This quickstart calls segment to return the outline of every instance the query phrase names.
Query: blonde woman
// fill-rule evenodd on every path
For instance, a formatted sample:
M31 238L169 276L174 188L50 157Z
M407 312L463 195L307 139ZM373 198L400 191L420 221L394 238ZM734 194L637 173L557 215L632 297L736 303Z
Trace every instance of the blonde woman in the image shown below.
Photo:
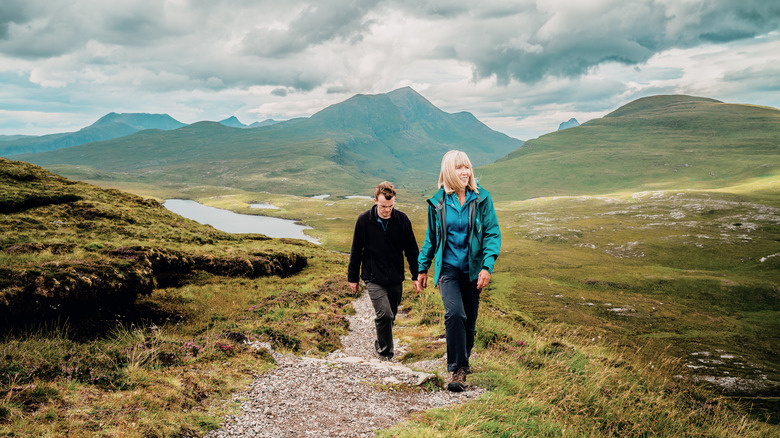
M474 343L476 322L481 291L490 281L495 261L499 254L501 243L500 229L492 200L488 191L478 185L474 177L471 163L465 152L452 150L443 155L438 183L439 191L428 201L428 218L426 235L418 259L418 277L420 288L426 288L428 278L427 272L435 259L434 284L438 285L445 309L445 332L447 347L447 368L452 375L447 389L454 392L464 391L466 384L466 376L469 372L469 359Z

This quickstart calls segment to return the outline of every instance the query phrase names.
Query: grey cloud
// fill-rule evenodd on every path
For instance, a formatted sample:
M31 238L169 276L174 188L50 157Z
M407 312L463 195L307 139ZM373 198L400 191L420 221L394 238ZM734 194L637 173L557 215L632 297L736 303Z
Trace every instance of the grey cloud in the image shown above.
M408 13L416 16L433 19L452 19L462 17L470 17L476 19L504 18L508 16L519 14L529 10L535 10L535 1L482 0L478 3L471 0L430 0L422 2L418 0L399 0L391 2L395 7L399 7Z
M780 3L761 0L743 0L685 4L650 1L639 3L616 1L607 9L599 11L583 9L579 11L529 9L518 3L515 8L505 7L503 18L488 14L492 17L464 23L452 43L458 58L473 63L475 78L495 76L499 82L505 84L512 80L533 83L547 76L574 77L584 74L591 68L607 61L612 61L630 65L644 62L656 53L673 48L688 48L707 42L727 42L760 35L780 28Z
M28 0L21 6L4 4L0 8L0 35L0 52L27 59L53 57L74 52L84 47L88 41L93 40L102 43L124 46L147 46L158 43L164 38L181 34L181 29L175 29L167 24L162 2L113 3L103 7L82 2L73 4L65 2Z
M275 96L283 97L287 96L288 93L286 89L284 88L277 88L273 90L272 90L271 94Z
M327 88L326 93L329 94L342 94L351 92L351 91L348 87L344 86L332 86Z
M780 92L780 83L777 79L780 75L780 66L768 66L766 69L758 70L751 68L726 74L723 79L729 82L742 84L744 88L748 88L757 93L775 93Z
M8 31L9 25L13 23L18 24L24 24L29 20L28 11L28 2L25 0L7 0L0 3L0 39L6 39L8 36Z
M248 34L244 39L244 43L247 53L268 57L282 57L300 52L306 49L329 41L338 39L356 42L360 41L364 33L369 29L371 22L365 19L365 14L375 6L375 0L338 0L325 3L319 2L308 5L302 11L289 25L287 29L258 29Z
M431 17L450 18L460 16L466 14L475 7L475 3L470 0L431 0L422 2L418 0L401 0L394 3L414 15ZM485 7L485 2L483 2L476 7L481 8Z

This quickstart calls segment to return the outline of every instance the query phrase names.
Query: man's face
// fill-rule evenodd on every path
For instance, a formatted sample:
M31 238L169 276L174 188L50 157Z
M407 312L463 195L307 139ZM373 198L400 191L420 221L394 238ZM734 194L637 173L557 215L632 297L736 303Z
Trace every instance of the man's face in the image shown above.
M377 206L377 213L379 217L385 219L390 219L391 215L394 206L395 196L390 199L386 199L384 195L380 194L378 198L373 200Z

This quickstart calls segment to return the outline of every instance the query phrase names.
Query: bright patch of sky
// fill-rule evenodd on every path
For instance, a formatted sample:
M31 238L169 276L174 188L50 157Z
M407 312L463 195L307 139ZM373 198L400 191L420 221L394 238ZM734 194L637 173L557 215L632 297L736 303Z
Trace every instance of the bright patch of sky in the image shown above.
M95 0L4 0L0 5L0 135L23 134L35 135L79 130L110 112L166 113L184 123L237 117L244 123L305 117L357 94L378 94L409 85L445 112L469 111L493 129L524 140L556 130L559 124L573 117L582 122L604 115L637 98L659 94L686 94L732 102L780 107L780 2L761 0L514 0L435 0L424 2L405 0L298 0L278 1L126 0L118 3Z

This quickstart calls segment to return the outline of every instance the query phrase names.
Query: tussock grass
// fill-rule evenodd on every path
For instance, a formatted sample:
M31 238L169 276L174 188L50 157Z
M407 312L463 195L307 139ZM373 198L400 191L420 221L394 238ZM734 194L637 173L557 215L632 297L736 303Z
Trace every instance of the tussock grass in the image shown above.
M334 273L346 271L345 257L310 244L296 241L274 241L258 235L229 235L171 214L154 201L69 181L25 163L0 160L0 196L6 209L0 218L0 304L19 312L19 297L39 296L57 304L55 291L74 294L95 293L95 300L84 300L84 310L72 305L57 323L38 316L12 322L4 315L0 337L0 436L198 436L218 426L225 414L236 408L228 401L230 394L249 382L253 374L274 366L270 353L249 347L245 341L267 341L278 350L318 355L336 348L339 334L346 333L345 313L353 293ZM112 303L109 294L127 278L145 278L144 291L128 287L135 301ZM15 208L40 190L69 194L75 201L36 204L35 208ZM280 277L287 268L290 275L305 269L300 275ZM308 262L308 268L298 263L286 255ZM111 306L89 305L101 299ZM25 289L35 287L33 296ZM107 285L96 287L98 279Z
M546 199L497 204L505 244L490 286L483 293L471 381L490 390L483 397L466 405L415 414L409 422L379 433L388 436L735 436L758 437L778 435L778 426L757 420L746 408L692 381L690 351L735 349L770 372L777 355L777 324L776 293L778 257L760 259L776 252L777 226L772 223L774 201L734 193L674 192ZM159 287L135 301L135 316L102 322L114 330L96 331L79 319L5 333L0 345L0 434L12 436L195 436L217 427L226 413L236 412L236 404L226 400L256 374L274 366L269 354L246 347L242 340L268 341L281 351L318 356L337 348L338 336L345 333L352 295L344 280L347 256L305 243L226 235L157 210L153 216L107 206L121 195L110 191L75 210L95 214L88 227L52 222L68 212L66 204L4 216L3 247L26 245L21 253L0 252L4 267L33 267L41 261L56 262L58 257L101 258L107 251L159 239L179 250L227 256L271 251L300 253L310 261L305 269L292 277L231 278L212 273L199 272L177 287ZM397 333L410 347L405 362L439 358L445 353L443 317L438 291L430 288L420 295L406 291ZM330 224L334 249L349 241L356 214L368 207L359 200L316 201L298 209L290 196L286 214ZM402 207L412 218L417 236L422 239L424 207ZM240 203L269 200L240 197Z
M680 374L685 372L679 360L668 355L657 355L653 361L642 361L643 355L605 340L591 339L561 324L545 324L541 327L532 327L515 321L512 316L485 305L478 323L478 335L469 383L486 387L490 391L477 400L461 406L415 414L411 420L382 432L380 436L407 437L428 436L432 437L613 436L663 436L764 437L777 432L777 428L748 418L723 399L683 379ZM416 338L422 344L430 339Z
M338 336L347 332L345 314L353 297L347 285L330 276L332 271L347 269L341 256L313 248L315 262L301 278L228 279L212 276L197 284L159 290L139 301L139 306L178 316L175 322L160 324L149 321L119 326L102 335L87 339L72 336L67 324L5 336L0 345L0 433L22 436L176 436L201 433L220 426L223 416L237 407L228 401L230 394L247 384L253 375L273 366L273 358L264 350L256 350L245 344L244 340L265 341L282 351L318 355L338 348Z

